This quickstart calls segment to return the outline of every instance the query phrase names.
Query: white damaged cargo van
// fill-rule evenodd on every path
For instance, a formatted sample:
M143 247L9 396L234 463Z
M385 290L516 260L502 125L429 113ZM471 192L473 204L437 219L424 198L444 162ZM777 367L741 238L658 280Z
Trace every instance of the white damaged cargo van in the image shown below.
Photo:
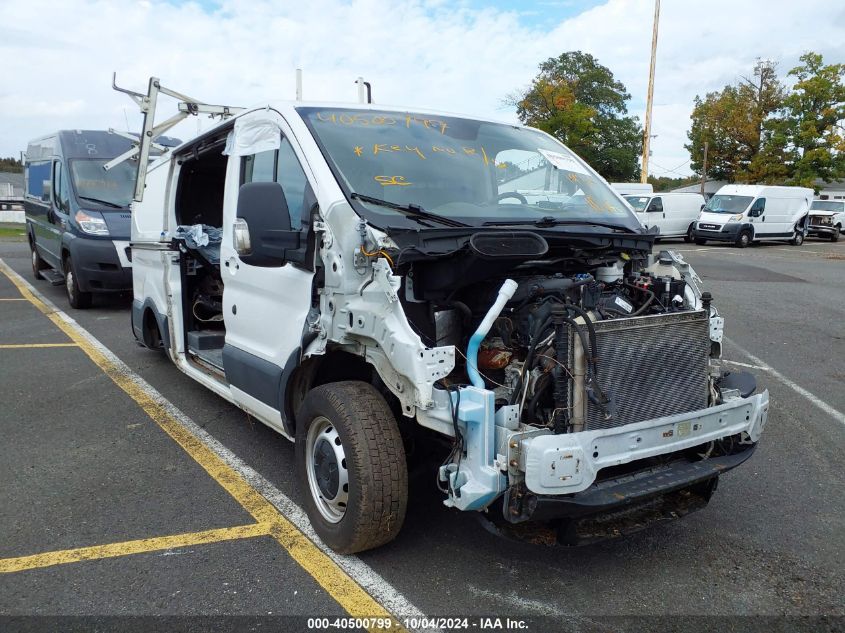
M796 187L754 185L724 185L712 196L702 211L693 231L693 237L697 244L704 244L709 240L731 242L742 249L753 242L772 240L787 240L794 245L801 245L808 231L808 216L814 193L813 189Z
M481 513L502 530L533 520L551 526L562 544L601 538L601 516L627 516L623 533L654 520L680 516L706 505L721 475L750 458L765 427L770 399L749 374L726 373L720 363L723 322L692 268L673 252L651 253L656 234L643 228L622 198L578 156L547 134L530 128L433 112L363 105L274 102L243 112L179 147L148 169L143 197L132 212L133 331L144 346L163 350L183 372L295 442L297 471L309 517L319 537L338 552L356 552L388 543L400 532L408 502L406 449L421 433L441 451L431 474L449 508Z

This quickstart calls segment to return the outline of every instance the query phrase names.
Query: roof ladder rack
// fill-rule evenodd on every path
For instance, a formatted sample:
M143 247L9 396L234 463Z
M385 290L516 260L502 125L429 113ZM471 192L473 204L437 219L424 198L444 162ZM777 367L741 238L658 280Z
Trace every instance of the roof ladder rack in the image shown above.
M112 88L116 91L127 94L139 107L143 115L143 124L140 138L114 130L109 130L133 141L134 147L105 164L103 169L108 170L129 159L138 159L138 169L133 200L142 202L147 169L151 148L164 152L169 148L155 142L162 134L186 118L191 115L207 114L212 118L219 117L225 119L244 110L244 108L206 104L193 98L161 86L159 78L150 77L147 95L119 87L116 83L116 73L113 73ZM154 121L159 93L178 99L178 113L157 125Z

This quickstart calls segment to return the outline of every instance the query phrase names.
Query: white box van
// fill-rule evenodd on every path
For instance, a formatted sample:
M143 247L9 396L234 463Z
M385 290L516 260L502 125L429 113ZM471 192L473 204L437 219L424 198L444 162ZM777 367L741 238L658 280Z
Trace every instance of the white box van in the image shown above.
M408 502L405 448L424 440L440 452L432 474L449 508L477 512L504 526L531 520L555 521L562 542L598 536L592 522L579 532L585 517L623 511L632 525L669 516L668 508L682 504L675 517L706 505L721 474L750 458L767 420L768 392L756 393L754 377L723 372L719 364L723 322L690 266L670 251L652 255L655 233L644 230L628 206L591 167L553 137L531 128L441 113L366 105L272 102L224 121L150 166L132 216L133 330L140 343L164 351L183 372L295 442L297 471L308 516L323 542L346 554L382 545L398 535ZM535 203L514 188L528 179Z
M838 241L843 228L845 225L845 200L814 200L810 208L809 225L809 235L821 237L826 237L834 242Z
M645 228L659 227L659 238L674 237L684 237L687 242L691 242L695 222L705 204L705 199L700 193L673 193L669 192L649 195L625 195L624 197L632 207Z
M792 245L801 245L808 230L808 216L814 193L813 189L796 187L753 185L725 185L708 201L697 222L693 236L697 244L704 244L709 240L732 242L739 247L744 248L754 241L773 240L789 240Z
M610 183L611 187L622 195L648 195L653 193L653 185L649 183Z

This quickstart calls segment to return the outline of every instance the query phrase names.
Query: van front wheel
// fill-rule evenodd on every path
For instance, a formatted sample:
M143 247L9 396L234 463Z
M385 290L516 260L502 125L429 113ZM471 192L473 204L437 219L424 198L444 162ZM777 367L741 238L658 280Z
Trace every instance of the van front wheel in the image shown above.
M745 248L750 245L752 240L752 236L750 231L746 229L741 231L737 237L736 241L736 245L740 248Z
M688 230L684 238L685 243L689 243L693 242L694 237L693 234L693 230L694 226L692 223L688 228Z
M386 401L371 384L359 381L342 381L316 387L309 392L296 416L297 424L295 449L298 480L305 499L305 507L314 530L327 545L339 553L350 554L381 546L397 537L404 520L407 504L407 468L403 444L396 421Z
M73 309L86 309L90 307L92 303L92 294L89 292L84 292L80 289L72 260L69 254L64 261L65 285L69 303Z

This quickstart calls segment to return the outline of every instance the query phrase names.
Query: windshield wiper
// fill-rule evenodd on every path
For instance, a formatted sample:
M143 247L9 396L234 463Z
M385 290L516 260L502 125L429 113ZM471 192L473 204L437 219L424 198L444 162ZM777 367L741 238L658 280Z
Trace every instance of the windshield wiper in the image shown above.
M350 197L369 203L394 209L400 211L408 217L418 220L437 222L444 225L454 227L466 227L471 226L460 221L438 215L425 211L420 205L410 204L405 205L391 202L386 200L353 192Z
M563 220L554 218L550 216L535 220L491 221L483 222L484 226L508 226L531 225L541 228L560 226L596 226L618 230L628 233L638 233L635 230L615 224L585 220Z
M84 196L77 196L81 199L101 204L114 208L121 209L125 208L124 205L121 205L108 201L92 197Z

